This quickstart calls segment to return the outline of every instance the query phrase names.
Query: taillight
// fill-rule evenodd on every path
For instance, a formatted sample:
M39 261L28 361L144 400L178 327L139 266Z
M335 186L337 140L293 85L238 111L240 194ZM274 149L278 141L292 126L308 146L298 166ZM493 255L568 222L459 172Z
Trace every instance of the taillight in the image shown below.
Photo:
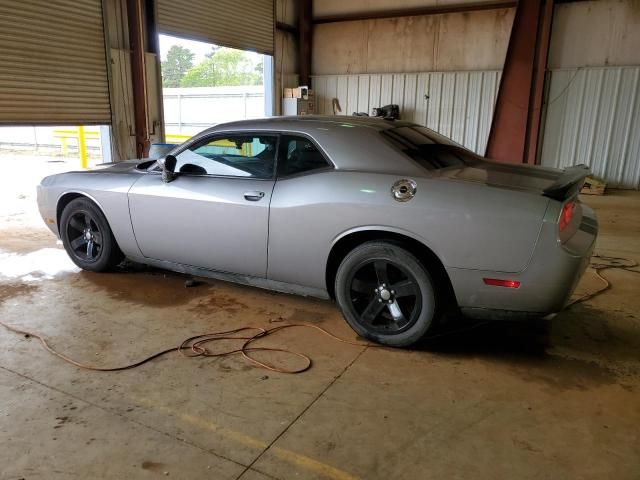
M559 228L560 232L564 231L569 224L574 214L576 206L575 200L567 203L563 206L559 221Z

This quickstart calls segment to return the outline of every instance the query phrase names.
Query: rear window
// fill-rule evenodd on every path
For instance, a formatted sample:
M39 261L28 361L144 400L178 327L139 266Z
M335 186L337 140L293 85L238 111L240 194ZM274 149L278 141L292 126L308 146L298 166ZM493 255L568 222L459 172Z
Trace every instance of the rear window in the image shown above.
M409 127L399 127L382 131L382 133L398 151L400 151L428 170L435 170L454 167L462 167L474 164L481 160L479 156L447 138L424 127L416 126Z

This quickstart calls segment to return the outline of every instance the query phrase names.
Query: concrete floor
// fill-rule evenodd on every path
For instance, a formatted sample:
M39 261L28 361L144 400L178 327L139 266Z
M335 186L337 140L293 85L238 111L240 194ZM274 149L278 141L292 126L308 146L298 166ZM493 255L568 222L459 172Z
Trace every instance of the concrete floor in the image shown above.
M258 480L262 479L513 478L640 478L640 275L618 270L604 273L614 283L611 291L561 313L550 323L532 325L500 323L441 338L413 351L366 348L337 343L310 330L287 331L263 344L285 346L312 356L314 368L300 375L277 374L254 368L239 357L189 360L173 354L137 369L110 374L82 371L47 354L36 341L0 330L0 478L201 478ZM32 199L24 198L24 209L0 219L0 319L44 333L52 344L75 358L98 365L122 365L178 343L189 335L247 325L272 326L283 322L309 322L321 326L348 340L356 339L333 304L215 282L185 289L183 276L154 271L95 274L75 270L56 241L33 215ZM619 192L603 197L584 199L599 212L601 226L597 252L640 260L640 193ZM578 289L583 293L598 288L597 279L589 272Z

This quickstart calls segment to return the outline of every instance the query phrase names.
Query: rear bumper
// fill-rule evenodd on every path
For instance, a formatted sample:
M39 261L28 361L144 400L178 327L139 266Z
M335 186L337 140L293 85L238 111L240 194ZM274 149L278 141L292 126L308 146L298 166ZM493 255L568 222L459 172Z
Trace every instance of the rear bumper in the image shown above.
M581 224L576 233L563 245L558 241L556 216L554 212L545 219L536 248L526 269L517 273L455 269L447 269L455 292L459 307L469 316L486 318L492 316L515 318L542 317L559 311L565 306L589 264L597 236L598 224L593 210L583 205ZM509 288L484 285L483 278L494 278L520 281L520 288Z

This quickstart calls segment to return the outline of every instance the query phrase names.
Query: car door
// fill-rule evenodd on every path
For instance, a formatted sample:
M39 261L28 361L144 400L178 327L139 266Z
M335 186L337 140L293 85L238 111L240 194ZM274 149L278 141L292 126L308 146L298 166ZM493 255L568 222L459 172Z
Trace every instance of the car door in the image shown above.
M306 136L293 133L283 133L280 138L279 147L277 180L270 207L269 262L268 279L277 281L323 289L325 284L326 251L331 241L331 225L336 223L335 218L341 215L340 205L336 201L335 181L336 177L333 165L316 143Z
M177 154L176 177L171 183L164 183L159 172L149 172L133 185L129 193L129 206L133 228L138 245L144 257L226 272L262 277L266 276L269 205L274 185L275 161L278 136L271 134L234 132L213 134L185 148Z

